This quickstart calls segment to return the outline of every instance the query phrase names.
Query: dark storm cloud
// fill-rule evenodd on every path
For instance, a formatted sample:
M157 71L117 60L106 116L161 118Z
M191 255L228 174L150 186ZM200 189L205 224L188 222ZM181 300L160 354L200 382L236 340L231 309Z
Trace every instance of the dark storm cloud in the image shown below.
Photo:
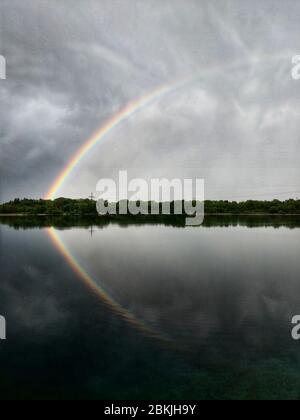
M195 74L195 81L188 88L172 94L137 115L123 128L112 133L110 143L98 148L93 155L87 158L61 193L77 196L86 195L104 173L103 167L119 167L142 166L146 176L150 176L152 166L167 167L172 161L174 167L194 166L201 169L207 181L208 195L233 198L254 193L267 197L300 189L298 164L300 84L291 79L291 57L300 51L300 6L296 0L284 2L270 0L246 2L239 1L127 0L26 0L0 0L0 51L7 59L7 81L0 81L1 113L0 117L1 139L0 147L2 200L19 196L43 196L53 180L72 155L103 121L132 100L160 85Z

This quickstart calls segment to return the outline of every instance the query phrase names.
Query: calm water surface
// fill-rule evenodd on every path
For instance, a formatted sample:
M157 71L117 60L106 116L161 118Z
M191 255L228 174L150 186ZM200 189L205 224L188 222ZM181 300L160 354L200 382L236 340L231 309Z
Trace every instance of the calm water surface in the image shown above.
M299 250L300 240L300 219L279 217L270 218L252 217L245 218L208 217L203 227L195 228L157 224L100 224L99 220L0 218L1 246L0 314L6 316L8 340L0 342L0 398L177 399L300 398L300 343L291 340L291 318L300 312Z

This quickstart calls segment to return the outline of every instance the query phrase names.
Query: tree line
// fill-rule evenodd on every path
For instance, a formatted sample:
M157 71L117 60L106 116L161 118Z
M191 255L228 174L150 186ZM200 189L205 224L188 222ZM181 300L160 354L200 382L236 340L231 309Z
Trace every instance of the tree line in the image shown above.
M96 202L88 199L76 199L60 198L53 200L34 200L33 199L17 199L0 205L0 214L14 214L37 215L86 215L97 216ZM300 215L300 200L291 199L283 201L278 200L266 201L261 201L249 200L241 202L231 201L215 201L209 200L205 201L205 214L281 214ZM172 215L175 205L173 201L170 206ZM150 210L151 204L149 201L148 205ZM159 208L162 210L162 203Z

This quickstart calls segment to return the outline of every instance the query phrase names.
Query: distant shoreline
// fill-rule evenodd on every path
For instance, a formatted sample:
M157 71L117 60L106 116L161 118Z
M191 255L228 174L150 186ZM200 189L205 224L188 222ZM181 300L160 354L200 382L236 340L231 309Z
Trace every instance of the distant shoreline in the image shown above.
M284 215L292 217L300 215L300 200L291 199L283 201L275 199L271 201L254 200L240 201L242 202L223 200L205 200L203 204L195 201L190 202L182 200L178 201L162 202L147 201L149 202L123 200L116 203L105 201L101 204L103 209L99 214L96 207L96 201L89 199L71 199L62 197L54 200L48 200L16 199L7 203L0 204L0 216L9 215L13 217L37 216L44 217L57 217L61 216L70 217L84 217L88 216L99 217L110 219L118 218L123 220L128 219L145 219L149 218L156 219L160 217L164 217L170 220L186 217L190 214L192 209L199 214L219 216L223 215L232 216L271 216L275 215L280 216ZM137 210L135 215L131 215L130 205L134 205Z

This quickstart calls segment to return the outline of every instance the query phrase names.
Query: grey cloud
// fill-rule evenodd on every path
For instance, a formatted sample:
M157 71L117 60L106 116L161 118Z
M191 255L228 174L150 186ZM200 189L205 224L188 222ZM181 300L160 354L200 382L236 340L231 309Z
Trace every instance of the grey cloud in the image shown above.
M128 122L112 132L107 142L97 147L75 171L60 193L65 195L84 196L94 189L99 176L108 175L107 167L122 168L137 166L143 167L145 176L150 176L153 167L172 167L172 173L191 165L206 178L208 198L236 198L255 194L268 198L286 198L290 191L300 192L298 167L300 84L291 79L291 57L299 52L300 29L299 24L300 6L296 0L280 1L269 0L246 2L234 0L186 0L143 0L136 2L129 0L80 0L76 1L36 0L1 0L0 30L0 53L6 55L8 80L0 82L0 99L2 110L0 118L1 201L20 196L43 196L59 172L78 148L108 118L132 100L159 86L193 76L194 81L142 110Z

